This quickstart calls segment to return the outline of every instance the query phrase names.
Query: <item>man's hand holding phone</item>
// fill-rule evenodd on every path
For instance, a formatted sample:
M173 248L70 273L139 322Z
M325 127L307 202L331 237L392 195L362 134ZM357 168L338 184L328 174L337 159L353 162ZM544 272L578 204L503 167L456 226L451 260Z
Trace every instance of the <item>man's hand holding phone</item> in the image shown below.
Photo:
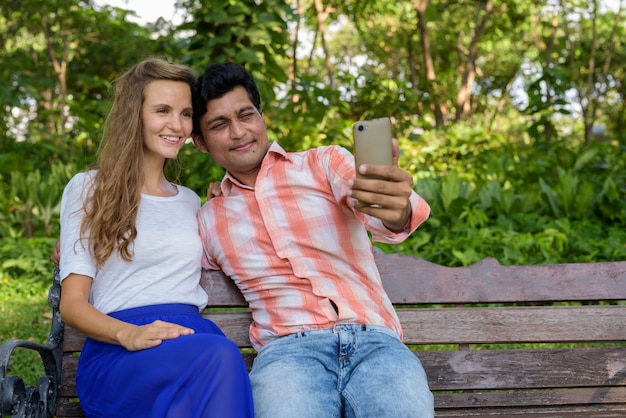
M357 200L356 208L364 213L381 219L387 228L393 231L402 231L408 222L411 215L411 207L409 199L412 192L412 175L398 167L399 148L396 140L391 138L391 126L388 118L354 123L353 130L355 145L355 167L357 175L352 184L352 197Z

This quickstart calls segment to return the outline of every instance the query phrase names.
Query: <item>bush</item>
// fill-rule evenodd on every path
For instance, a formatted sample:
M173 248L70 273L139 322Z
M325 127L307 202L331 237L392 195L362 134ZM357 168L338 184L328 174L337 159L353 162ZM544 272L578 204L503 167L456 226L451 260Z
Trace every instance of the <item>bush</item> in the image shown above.
M48 261L51 251L56 239L48 238L23 239L3 239L0 249L0 342L12 339L23 339L41 343L45 342L49 333L51 324L50 319L51 311L47 303L47 293L52 281L52 263ZM19 375L29 384L36 383L39 376L43 375L43 368L38 354L18 348L12 357L14 367L10 368L9 373Z

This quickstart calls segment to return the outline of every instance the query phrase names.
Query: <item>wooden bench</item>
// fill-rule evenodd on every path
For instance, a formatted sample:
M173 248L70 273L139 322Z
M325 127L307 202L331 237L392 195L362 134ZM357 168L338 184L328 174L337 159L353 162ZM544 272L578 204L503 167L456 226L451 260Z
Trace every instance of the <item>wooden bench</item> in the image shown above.
M410 256L377 252L377 261L386 289L395 305L404 328L405 341L422 361L434 394L437 417L626 417L626 347L622 342L626 340L626 262L524 266L501 266L492 258L470 266L450 268L437 265ZM6 415L27 416L26 407L63 417L82 416L76 397L74 378L78 357L84 337L74 330L63 326L58 313L59 290L58 275L50 293L50 304L53 309L52 333L46 347L30 343L23 344L42 353L47 374L37 387L25 388L18 377L5 376L9 353L19 345L14 341L5 343L0 350L2 378L2 412ZM218 272L205 272L202 282L210 297L211 310L205 316L216 322L241 348L249 367L254 357L248 338L249 314L245 309L216 312L215 308L247 306L230 280Z

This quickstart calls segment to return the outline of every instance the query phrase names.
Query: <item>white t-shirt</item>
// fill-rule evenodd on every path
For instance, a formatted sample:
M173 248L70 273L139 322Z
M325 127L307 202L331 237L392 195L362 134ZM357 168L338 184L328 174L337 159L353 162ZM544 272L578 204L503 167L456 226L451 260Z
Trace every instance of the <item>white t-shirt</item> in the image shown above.
M199 236L196 215L200 205L200 199L192 190L179 185L177 195L170 197L160 197L142 194L136 222L137 236L131 248L134 254L131 262L123 261L116 250L101 268L97 267L86 246L85 240L79 241L80 225L84 213L82 209L84 197L96 171L78 174L71 179L64 191L61 206L61 245L60 276L62 281L71 273L89 276L93 279L89 301L100 311L106 314L121 310L143 306L170 303L183 303L198 306L200 311L207 303L207 295L200 285L202 246Z

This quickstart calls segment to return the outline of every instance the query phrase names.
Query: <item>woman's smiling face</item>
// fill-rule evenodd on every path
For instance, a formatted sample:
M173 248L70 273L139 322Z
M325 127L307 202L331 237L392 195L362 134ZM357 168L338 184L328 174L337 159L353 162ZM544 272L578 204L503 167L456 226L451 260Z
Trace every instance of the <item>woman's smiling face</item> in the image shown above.
M141 115L143 123L143 134L145 153L146 157L160 158L164 159L176 157L179 151L191 133L192 127L192 110L191 93L189 85L184 82L165 80L155 80L145 86Z

